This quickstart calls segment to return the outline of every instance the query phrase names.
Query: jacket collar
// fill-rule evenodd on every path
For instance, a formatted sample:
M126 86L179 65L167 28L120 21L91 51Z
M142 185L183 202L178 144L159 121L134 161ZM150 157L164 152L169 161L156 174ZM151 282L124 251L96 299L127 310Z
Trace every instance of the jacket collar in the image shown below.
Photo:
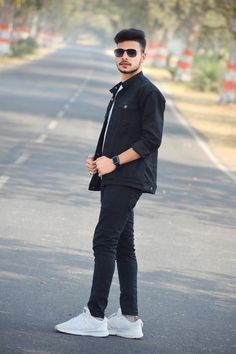
M113 87L110 91L113 95L116 93L120 86L121 84L123 87L123 89L125 89L136 83L140 78L144 78L142 77L144 76L142 71L140 72L129 79L123 82L120 82Z

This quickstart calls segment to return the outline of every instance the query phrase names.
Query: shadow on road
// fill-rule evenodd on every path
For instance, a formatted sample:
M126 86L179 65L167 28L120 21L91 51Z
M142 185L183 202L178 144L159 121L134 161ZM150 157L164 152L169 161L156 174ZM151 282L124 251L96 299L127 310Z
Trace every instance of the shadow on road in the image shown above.
M112 337L101 339L71 336L56 333L53 329L55 324L68 319L73 315L78 314L86 303L89 293L92 276L93 260L91 253L78 249L63 249L58 247L53 249L17 240L11 240L2 238L0 242L0 260L1 270L0 275L1 293L2 297L0 315L0 341L2 354L44 353L57 354L73 353L88 354L98 353L145 353L149 354L212 353L232 354L236 351L233 342L235 331L233 310L235 306L233 292L235 281L233 277L210 273L186 273L168 269L161 269L155 272L140 272L139 279L141 312L144 323L145 338L140 341L135 341ZM110 297L108 312L115 310L114 303L118 304L119 290L116 275Z
M22 116L27 115L31 115L33 120L34 115L44 115L48 119L55 118L65 102L69 99L72 93L79 89L80 93L78 100L81 108L86 107L83 111L84 118L96 121L101 121L104 114L100 115L101 114L93 109L94 102L102 102L103 112L110 97L109 89L114 86L119 78L112 59L106 55L102 49L99 50L96 58L91 58L92 48L87 50L79 51L80 55L76 56L78 52L78 48L69 47L65 49L61 49L45 58L27 65L1 73L1 78L2 84L0 89L1 103L0 113L4 120L5 116L17 115L19 111ZM83 104L84 99L89 106ZM91 109L87 108L91 105Z

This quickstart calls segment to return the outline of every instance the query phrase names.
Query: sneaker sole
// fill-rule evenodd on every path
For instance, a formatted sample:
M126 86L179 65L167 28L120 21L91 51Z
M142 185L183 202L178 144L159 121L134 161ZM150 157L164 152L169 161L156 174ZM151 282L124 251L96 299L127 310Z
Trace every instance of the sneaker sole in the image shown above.
M135 334L136 333L121 332L110 329L109 330L109 334L112 336L117 336L126 338L131 339L142 339L143 337L143 333Z
M81 331L70 329L72 330L66 330L60 329L60 328L56 326L55 329L58 332L68 334L83 336L103 337L107 337L109 336L109 332L107 331L103 331L99 332L99 331L94 332L90 331Z

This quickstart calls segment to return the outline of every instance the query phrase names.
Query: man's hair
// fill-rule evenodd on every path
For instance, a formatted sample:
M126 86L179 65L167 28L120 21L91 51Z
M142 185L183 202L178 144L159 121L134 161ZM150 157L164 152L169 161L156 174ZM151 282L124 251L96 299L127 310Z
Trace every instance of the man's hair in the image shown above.
M122 42L131 40L136 41L141 45L143 52L145 51L146 46L146 42L145 35L144 31L138 29L132 28L128 29L124 29L117 33L115 37L114 38L115 43L117 44Z

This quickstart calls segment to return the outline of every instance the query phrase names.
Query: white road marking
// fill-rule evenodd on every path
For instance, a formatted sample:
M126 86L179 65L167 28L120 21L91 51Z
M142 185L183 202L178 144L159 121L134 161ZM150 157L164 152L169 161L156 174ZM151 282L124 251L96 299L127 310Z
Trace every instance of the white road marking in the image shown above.
M19 165L23 164L29 157L31 155L28 153L21 153L23 154L19 156L17 160L16 160L14 164Z
M48 129L53 130L57 127L58 123L58 121L54 120L53 120L49 123L48 128Z
M86 86L92 75L93 71L93 69L91 68L81 86L80 84L78 88L74 93L73 96L69 99L69 103L66 103L63 108L62 110L57 113L57 117L60 118L64 117L65 113L66 110L67 112L70 108L70 105L75 102L78 97L84 89Z
M70 104L74 103L86 86L91 77L94 70L91 68L81 86L80 84L77 89L74 93L69 100L69 103L64 104L64 108L57 113L57 118L63 118L65 114L65 110L66 111L70 109ZM16 166L18 166L22 164L30 157L30 153L25 152L20 155L15 161L12 166L16 168ZM9 181L10 177L11 176L4 175L0 176L0 189ZM43 133L33 142L35 143L39 143L39 144L43 143L47 139L48 135L44 133ZM52 120L48 125L48 129L50 130L54 130L56 128L59 123L57 120Z
M213 164L230 178L234 181L236 181L236 175L229 170L218 158L213 152L209 146L200 136L197 132L183 117L178 111L175 106L172 100L168 98L168 105L172 111L176 116L182 125L186 128L196 141L203 150Z
M58 112L57 115L58 118L62 118L64 116L65 112L61 110L61 111Z
M5 176L3 175L1 176L0 177L0 190L4 185L5 184L6 184L10 177L9 176Z
M41 134L35 141L35 143L42 143L46 140L47 136L47 134Z

